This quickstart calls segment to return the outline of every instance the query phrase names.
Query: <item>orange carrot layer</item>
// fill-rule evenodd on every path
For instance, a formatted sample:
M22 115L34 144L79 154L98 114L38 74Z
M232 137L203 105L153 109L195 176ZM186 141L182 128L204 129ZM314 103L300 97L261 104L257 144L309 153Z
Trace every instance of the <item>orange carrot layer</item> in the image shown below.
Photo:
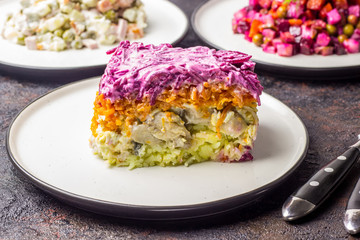
M105 99L103 95L97 93L94 105L94 114L91 125L92 135L97 136L96 131L99 125L101 126L104 131L125 131L128 136L130 136L130 131L129 126L138 120L142 122L146 120L147 116L155 109L159 109L165 112L174 107L184 108L183 104L188 104L192 105L199 111L203 113L204 117L209 116L208 108L215 108L220 111L227 107L237 106L242 109L243 105L257 107L257 101L249 94L247 90L237 87L228 87L221 83L214 83L210 84L205 82L199 91L195 86L178 90L166 90L159 95L154 105L150 105L150 98L145 98L138 100L121 99L112 104L109 99ZM220 129L221 123L216 127Z

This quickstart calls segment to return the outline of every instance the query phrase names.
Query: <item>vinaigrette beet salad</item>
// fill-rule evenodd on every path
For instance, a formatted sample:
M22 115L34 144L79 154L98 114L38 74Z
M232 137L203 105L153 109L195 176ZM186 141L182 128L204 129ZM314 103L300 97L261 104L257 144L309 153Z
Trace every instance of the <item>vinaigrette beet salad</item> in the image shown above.
M237 11L232 20L232 26L234 34L244 34L247 40L262 48L264 52L275 54L285 57L289 57L298 54L303 54L307 55L318 54L325 56L335 54L340 55L354 53L358 53L360 49L360 0L249 0L249 5Z

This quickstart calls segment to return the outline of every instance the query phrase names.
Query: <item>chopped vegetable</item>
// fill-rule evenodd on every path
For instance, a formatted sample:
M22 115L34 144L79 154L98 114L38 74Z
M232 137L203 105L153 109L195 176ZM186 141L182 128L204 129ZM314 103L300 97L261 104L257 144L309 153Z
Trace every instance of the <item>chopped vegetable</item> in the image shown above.
M147 27L145 14L141 0L22 0L20 11L9 16L1 33L2 37L18 44L24 45L31 50L41 50L60 51L68 49L81 49L85 47L92 49L98 48L99 43L108 45L128 39L131 40L143 37L144 33L143 29Z
M318 54L325 56L335 54L339 54L355 53L359 52L360 38L360 0L253 0L249 0L249 5L239 10L234 14L232 22L232 28L235 34L244 34L245 39L262 48L264 52L275 54L282 56L289 57L299 53L307 55Z

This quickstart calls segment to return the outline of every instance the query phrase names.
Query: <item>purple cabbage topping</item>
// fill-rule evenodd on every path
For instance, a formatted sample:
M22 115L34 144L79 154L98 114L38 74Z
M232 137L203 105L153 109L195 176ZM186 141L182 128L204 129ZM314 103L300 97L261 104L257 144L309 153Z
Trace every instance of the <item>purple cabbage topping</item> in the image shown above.
M254 71L255 63L250 60L251 56L240 52L234 51L216 50L201 46L186 48L174 48L169 44L162 44L158 46L152 45L146 45L137 42L121 41L119 46L107 52L109 54L113 54L106 68L99 85L99 93L102 94L113 102L119 99L136 99L140 100L144 97L150 97L150 104L154 104L158 95L164 90L170 87L176 90L184 87L193 86L197 86L201 87L204 82L224 82L226 86L238 86L247 89L260 105L260 95L263 89Z

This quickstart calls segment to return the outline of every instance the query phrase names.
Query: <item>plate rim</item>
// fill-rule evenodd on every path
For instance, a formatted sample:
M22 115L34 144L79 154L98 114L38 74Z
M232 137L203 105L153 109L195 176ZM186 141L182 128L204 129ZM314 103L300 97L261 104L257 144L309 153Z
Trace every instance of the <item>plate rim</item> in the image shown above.
M13 68L18 69L16 68L23 69L30 71L41 71L39 72L46 71L50 72L53 71L83 71L91 69L101 68L105 68L105 67L107 63L101 64L96 64L84 66L74 67L62 67L40 66L30 66L22 64L14 63L9 63L5 61L0 60L0 69L4 68L5 69L9 69L13 70ZM176 38L177 39L169 44L173 45L176 45L185 38L186 35L189 31L191 25L189 19L185 13L179 6L172 2L167 0L161 0L164 2L173 6L174 8L178 10L185 20L185 27L183 32ZM8 2L13 2L13 0L6 0L4 1L0 1L0 6L5 3ZM109 49L117 47L119 43L116 44L110 45L109 44ZM141 39L131 41L134 42L141 41ZM3 37L1 35L2 40L7 40L2 38ZM106 52L105 48L103 52Z
M304 149L299 158L297 159L295 164L279 177L274 180L266 184L245 193L218 200L195 204L168 206L152 206L122 203L83 196L79 194L73 193L50 184L40 179L36 176L25 169L16 159L13 154L11 149L10 138L12 128L14 124L20 116L27 108L41 99L59 90L99 78L100 77L93 77L65 84L53 89L31 101L14 116L8 127L5 138L5 147L10 161L17 170L34 185L55 198L70 205L86 211L108 216L131 220L160 221L171 221L195 219L220 215L246 206L253 203L262 198L270 192L291 175L302 163L307 153L309 145L309 135L306 126L297 113L280 100L265 92L264 94L286 107L288 111L292 112L299 122L304 131L305 139Z
M327 72L331 72L326 76L330 76L334 73L341 71L345 71L349 72L355 77L360 75L360 65L351 66L321 67L312 67L290 66L285 66L271 62L265 62L260 60L250 59L257 63L261 70L269 71L274 73L274 68L277 70L281 69L283 72L279 75L293 75L295 71L297 73L301 73L305 76L311 76L316 73L316 77L322 77L321 73ZM197 36L206 44L217 49L225 49L212 42L202 35L199 29L197 28L196 23L197 15L201 9L203 7L207 4L209 4L212 2L218 2L222 0L203 0L194 10L191 15L190 21L192 28ZM347 76L343 77L335 75L336 79L341 78L348 78ZM302 72L306 69L306 73ZM322 78L318 80L323 80Z

